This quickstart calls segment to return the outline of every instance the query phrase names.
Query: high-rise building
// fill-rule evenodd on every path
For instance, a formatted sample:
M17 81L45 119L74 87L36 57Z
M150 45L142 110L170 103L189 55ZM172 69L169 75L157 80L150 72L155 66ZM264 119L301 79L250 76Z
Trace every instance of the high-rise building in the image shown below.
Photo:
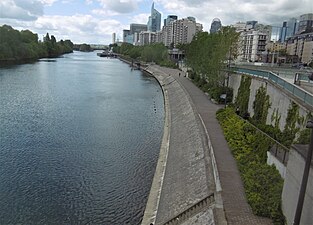
M163 44L166 46L177 46L177 44L186 44L191 42L196 33L201 32L203 28L202 24L198 23L195 22L195 18L186 18L172 21L167 25L162 28L162 35L160 39L157 40L162 40Z
M285 21L284 20L283 25L280 31L279 37L279 41L281 42L285 42L286 37L287 33L287 27L288 29L287 25L287 21Z
M312 32L313 30L313 13L307 13L309 14L304 14L300 16L298 31L297 33L299 34L305 31L310 32Z
M140 31L139 38L139 43L140 45L144 45L151 44L156 42L156 38L157 38L156 32L146 31L142 31L141 33Z
M126 36L130 35L130 30L124 29L123 32L123 42L128 42L125 40L129 37Z
M170 23L171 22L176 20L179 18L175 15L168 15L166 20L165 18L164 21L164 26L168 26Z
M113 33L112 36L112 44L115 44L116 42L116 33Z
M259 21L247 21L246 24L246 28L249 29L255 29L258 22Z
M262 57L262 53L266 51L267 37L268 34L264 32L256 30L251 30L244 32L240 33L240 42L241 44L239 48L240 48L240 59L246 61L254 62L263 61Z
M283 25L280 31L279 37L279 41L281 42L285 42L287 38L291 37L296 34L297 28L297 19L295 18L291 18L287 21L285 21L284 20Z
M291 37L295 35L298 29L298 22L296 18L290 18L287 22L287 29L286 38L287 38Z
M133 34L138 33L138 34L142 31L147 31L147 25L145 24L137 24L133 23L131 24L130 25L130 34Z
M221 29L222 25L220 19L216 18L214 18L211 24L210 33L215 33L217 32Z
M291 37L287 39L287 54L290 55L296 55L302 63L309 63L313 61L313 32L309 33L305 33L296 35Z
M153 2L151 9L151 16L150 14L149 19L147 25L148 31L155 32L160 31L161 29L161 14L154 8L154 4Z

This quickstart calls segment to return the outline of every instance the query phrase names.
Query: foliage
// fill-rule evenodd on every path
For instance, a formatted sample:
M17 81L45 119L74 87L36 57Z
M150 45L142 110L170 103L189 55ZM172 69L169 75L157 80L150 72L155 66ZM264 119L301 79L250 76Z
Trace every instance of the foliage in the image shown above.
M176 67L175 64L168 59L168 50L164 45L159 43L155 44L140 46L135 46L131 44L127 43L124 43L120 46L116 46L118 45L112 46L115 53L123 54L122 55L130 57L132 59L137 60L141 60L147 62L154 62L160 65L165 66L172 67Z
M252 118L255 122L257 124L266 124L266 121L268 113L268 109L270 108L271 104L269 99L269 95L267 95L266 90L267 89L263 86L261 86L257 91L256 95L255 96L255 100L253 103L254 114Z
M301 130L298 138L296 142L298 144L309 144L310 140L311 129L303 129L302 132Z
M212 98L220 104L225 103L225 99L220 98L220 97L222 94L226 94L226 103L228 103L232 102L233 94L233 89L229 87L223 86L225 87L213 87L208 90L208 92L211 98Z
M299 124L303 123L303 121L304 119L299 116L299 107L296 103L292 102L288 110L285 127L284 126L284 130L280 139L282 142L282 143L288 147L290 147L294 140L296 136L300 129L298 126Z
M44 57L55 57L65 53L70 53L73 49L73 43L69 40L57 42L55 37L52 35L50 39L49 34L45 35L43 43L38 41L38 35L33 33L28 30L18 31L7 25L2 25L4 26L0 26L0 61L15 61L36 59Z
M230 103L232 102L233 94L233 89L229 87L223 86L212 86L202 77L197 74L193 71L188 71L189 77L201 90L208 93L212 99L214 99L217 103L221 104L225 104L225 99L220 98L220 97L222 94L226 94L226 103Z
M273 111L272 115L271 116L271 120L272 124L274 121L274 127L279 129L279 125L281 117L281 116L278 111L278 108L275 108Z
M88 52L93 51L93 50L89 44L84 43L82 44L75 44L74 46L74 50L85 52Z
M248 201L254 213L257 215L271 218L275 224L283 225L285 220L281 208L281 196L283 185L283 180L274 166L270 166L266 164L266 151L273 145L272 140L257 130L246 121L241 119L237 116L231 107L217 111L217 117L224 131L224 134L227 141L237 162L243 181Z
M235 105L238 107L239 111L239 115L244 116L248 114L248 108L250 92L251 78L251 77L246 76L242 76L240 86L238 90L237 96L235 101Z
M181 46L185 51L186 57L186 63L195 73L199 74L208 82L211 87L216 86L223 86L225 79L224 74L222 70L227 69L227 60L235 57L236 49L236 45L239 35L240 34L236 33L234 28L228 27L223 27L220 32L210 34L206 32L201 32L196 35L193 40L189 45L185 45Z

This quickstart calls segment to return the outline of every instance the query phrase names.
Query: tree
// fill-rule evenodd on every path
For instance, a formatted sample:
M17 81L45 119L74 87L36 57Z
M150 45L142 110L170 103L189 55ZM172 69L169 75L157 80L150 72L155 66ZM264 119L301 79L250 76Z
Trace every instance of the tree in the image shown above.
M28 30L18 31L7 25L2 25L4 26L0 26L0 63L4 61L17 61L24 60L37 59L43 57L55 57L64 53L72 52L73 44L69 39L62 43L56 42L56 38L52 35L50 39L50 36L48 32L44 38L44 42L38 42L38 35L33 33Z
M184 47L186 51L186 61L188 66L191 67L194 72L199 75L206 80L211 87L219 86L223 85L225 79L223 70L225 70L229 59L235 59L237 51L237 46L239 34L235 32L235 29L230 27L223 27L219 32L211 34L204 32L198 33L194 38L190 44Z

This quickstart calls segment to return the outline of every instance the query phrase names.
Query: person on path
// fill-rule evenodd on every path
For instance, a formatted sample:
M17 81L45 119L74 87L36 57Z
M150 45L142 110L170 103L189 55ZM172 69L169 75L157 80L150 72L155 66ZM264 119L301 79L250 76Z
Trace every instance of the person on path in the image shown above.
M180 71L179 73L179 78L180 76Z

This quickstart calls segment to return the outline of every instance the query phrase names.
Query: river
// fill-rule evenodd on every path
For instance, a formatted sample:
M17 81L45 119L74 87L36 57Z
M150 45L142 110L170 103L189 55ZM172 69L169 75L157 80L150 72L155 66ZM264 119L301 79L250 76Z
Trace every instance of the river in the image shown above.
M137 70L132 71L128 65L116 59L103 58L97 57L95 52L87 53L75 52L56 59L43 59L34 63L0 68L0 224L140 224L151 185L162 138L164 117L163 97L161 89L156 80Z

